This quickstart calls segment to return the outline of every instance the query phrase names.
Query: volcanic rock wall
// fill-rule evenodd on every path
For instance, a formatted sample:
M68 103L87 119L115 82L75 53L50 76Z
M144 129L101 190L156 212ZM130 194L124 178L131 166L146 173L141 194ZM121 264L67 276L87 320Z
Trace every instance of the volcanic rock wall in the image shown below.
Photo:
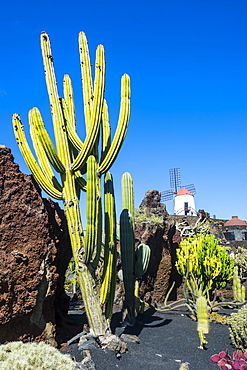
M179 234L176 230L174 221L169 221L167 212L164 204L160 203L160 193L155 190L148 190L140 206L145 214L144 220L138 223L138 217L135 226L135 231L136 245L143 243L148 244L151 249L151 255L148 269L144 276L140 280L140 284L141 298L150 303L163 303L166 295L172 282L175 281L175 286L169 299L175 300L177 288L181 283L181 278L175 269L176 249L179 246L180 238Z
M13 157L10 150L4 146L0 146L0 343L12 340L35 340L42 338L54 343L55 325L65 306L66 298L63 287L65 271L71 256L71 248L67 230L67 224L63 213L57 204L48 199L42 199L39 189L31 176L21 173L17 164L13 162Z

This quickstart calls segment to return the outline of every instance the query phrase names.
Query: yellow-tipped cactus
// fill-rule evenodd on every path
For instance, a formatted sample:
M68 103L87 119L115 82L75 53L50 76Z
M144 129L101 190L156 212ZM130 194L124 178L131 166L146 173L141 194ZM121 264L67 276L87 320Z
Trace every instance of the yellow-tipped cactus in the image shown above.
M245 287L241 285L241 281L239 276L238 273L238 266L236 266L234 267L233 278L233 297L234 301L240 302L244 302L245 300Z
M197 313L197 329L199 336L200 341L200 345L199 347L200 349L204 349L204 345L208 343L207 342L204 334L207 334L209 331L209 322L207 306L207 301L205 297L199 296L196 301Z
M64 98L59 97L50 42L48 35L42 31L41 38L41 46L47 87L51 110L55 141L55 146L44 126L41 114L37 108L31 109L29 113L30 132L37 160L33 155L26 139L22 123L18 114L13 114L13 125L15 136L21 152L36 181L50 197L63 201L67 220L77 275L90 327L95 336L102 336L110 332L109 323L102 311L98 286L98 277L96 271L101 252L102 217L100 176L108 171L116 158L126 135L130 113L130 80L128 75L123 75L121 82L121 98L119 118L116 132L111 143L109 119L107 104L104 98L105 82L105 59L103 46L99 45L96 50L95 77L93 81L86 35L80 31L79 38L79 47L83 89L84 110L86 131L85 139L81 140L76 131L76 122L72 84L68 75L64 76L63 86ZM114 281L115 277L111 280L109 276L115 274L116 256L114 240L108 238L109 242L108 247L112 250L111 261L106 260L107 266L104 270L105 274L108 278L106 284L108 288L115 289ZM86 236L84 240L79 203L80 190L87 191L86 207L87 223ZM112 299L113 293L111 293L109 302L104 296L104 301L107 305L107 318L111 316ZM100 136L102 141L101 158L98 159ZM56 178L57 174L61 175L60 179Z

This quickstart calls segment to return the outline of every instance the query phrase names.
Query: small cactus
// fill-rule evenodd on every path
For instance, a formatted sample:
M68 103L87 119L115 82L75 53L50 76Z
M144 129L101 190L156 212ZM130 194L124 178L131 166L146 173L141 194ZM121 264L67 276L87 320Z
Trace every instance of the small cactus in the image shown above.
M204 333L206 335L209 331L209 322L207 306L207 301L205 297L201 296L199 296L196 301L197 311L197 329L199 336L200 340L200 344L199 349L204 349L204 345L207 344Z
M234 301L240 302L244 302L245 300L245 287L243 286L241 286L241 282L240 278L238 274L238 266L236 266L234 267L233 278L233 297Z
M0 345L0 368L3 370L26 370L37 369L48 370L53 369L60 370L64 369L68 370L72 370L76 369L76 365L69 355L62 354L59 350L43 342L37 343L34 342L30 343L24 343L20 341L13 341L15 342L10 342L4 345Z
M137 249L135 251L135 256L134 273L135 277L137 277L138 278L143 276L147 270L149 264L151 251L149 246L145 244L141 243L143 244L138 245Z

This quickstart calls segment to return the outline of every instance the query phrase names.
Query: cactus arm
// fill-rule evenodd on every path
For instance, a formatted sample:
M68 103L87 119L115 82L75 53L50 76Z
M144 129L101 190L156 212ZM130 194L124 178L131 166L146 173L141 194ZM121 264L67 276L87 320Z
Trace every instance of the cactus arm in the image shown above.
M29 123L30 125L34 125L37 132L39 136L39 139L48 158L50 162L56 171L62 174L65 170L64 166L58 157L52 142L44 126L44 124L40 113L38 109L36 108L32 108L29 112Z
M142 277L145 273L147 270L149 264L151 251L149 246L145 244L140 244L137 248L135 252L136 260L134 268L134 273L135 277Z
M105 65L104 50L102 45L99 45L97 49L96 56L95 80L94 83L94 92L93 107L90 125L89 131L88 132L82 149L72 165L72 169L75 171L79 169L83 166L91 152L94 146L98 139L102 110L104 93L105 79Z
M129 121L130 113L130 79L128 75L124 74L121 81L121 98L119 118L117 128L110 148L107 153L107 154L99 166L99 170L98 170L100 174L106 173L111 166L115 160L119 152L125 138Z
M112 250L113 255L112 260L112 274L111 279L108 296L107 301L105 307L105 313L106 319L110 320L111 316L112 316L114 300L115 298L116 283L117 271L117 251L115 246L113 252Z
M86 228L85 249L85 255L84 257L86 265L90 262L95 246L95 238L96 216L97 218L96 199L97 196L96 191L96 164L95 157L91 155L87 161L87 181L86 204L86 208L87 224Z
M92 77L90 61L88 46L88 44L85 33L80 31L79 36L79 49L80 59L81 71L83 86L83 92L84 112L86 128L86 133L88 133L90 129L91 123L91 115L93 104L93 98Z
M27 142L22 123L18 114L14 114L12 119L14 131L15 136L21 153L35 180L43 189L48 195L53 197L56 199L60 200L63 198L61 192L52 185L44 175L36 161Z
M96 228L97 226L96 243L96 252L93 260L91 265L94 271L96 269L98 265L101 253L102 247L102 207L101 196L99 196L99 198L97 201L97 223Z
M83 147L83 143L77 134L74 128L73 127L73 122L71 122L72 118L71 120L69 109L64 98L60 98L61 105L65 122L66 122L66 126L68 134L68 137L73 147L77 152L81 150Z
M104 100L102 115L102 142L101 161L100 159L101 163L105 157L107 153L110 148L110 139L111 141L110 134L110 130L109 117L108 108L106 100Z
M67 73L66 75L65 73L63 81L64 94L64 98L66 102L67 108L68 108L69 122L71 126L71 127L75 132L76 126L75 106L74 104L74 95L73 91L72 84L70 77Z
M44 175L48 180L49 182L53 184L55 188L62 192L62 188L55 176L52 170L45 152L44 153L43 147L40 141L38 133L31 121L32 120L29 120L30 126L30 134L32 141L35 153L38 160L38 162Z
M107 259L108 260L104 259L104 267L106 266L105 272L102 283L100 293L100 300L101 304L105 304L109 293L112 275L113 264L113 260L115 249L115 243L110 241L107 247L105 243L105 249L107 249Z
M127 172L125 172L122 176L122 208L124 209L128 209L132 217L132 218L134 222L134 188L133 181L131 175ZM134 223L133 225L133 231L134 229Z
M82 191L83 190L85 192L87 187L87 183L86 181L81 175L79 171L76 171L75 174L75 178L76 182Z
M114 259L116 244L116 220L115 201L114 196L113 181L112 176L108 171L105 176L104 187L105 220L105 238L104 261L104 268L102 280L102 286L100 294L100 300L103 305L106 301L110 286L112 275Z
M67 137L67 133L66 129L61 105L58 93L57 85L53 62L51 47L48 35L44 31L41 34L41 45L45 74L46 82L51 109L53 122L56 145L58 156L64 165L65 167L70 166L70 154Z

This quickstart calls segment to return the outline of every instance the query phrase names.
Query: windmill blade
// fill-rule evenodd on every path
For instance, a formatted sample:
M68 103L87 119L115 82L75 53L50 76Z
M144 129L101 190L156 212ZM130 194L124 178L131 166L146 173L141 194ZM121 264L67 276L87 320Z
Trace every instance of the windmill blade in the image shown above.
M164 191L160 193L161 197L161 202L171 200L173 199L174 193L172 190L166 190L168 191Z
M177 192L181 187L181 181L180 172L180 168L173 168L169 170L170 176L170 185L173 190L174 188L174 192Z
M196 194L196 190L194 184L191 184L183 186L185 188L193 195Z

